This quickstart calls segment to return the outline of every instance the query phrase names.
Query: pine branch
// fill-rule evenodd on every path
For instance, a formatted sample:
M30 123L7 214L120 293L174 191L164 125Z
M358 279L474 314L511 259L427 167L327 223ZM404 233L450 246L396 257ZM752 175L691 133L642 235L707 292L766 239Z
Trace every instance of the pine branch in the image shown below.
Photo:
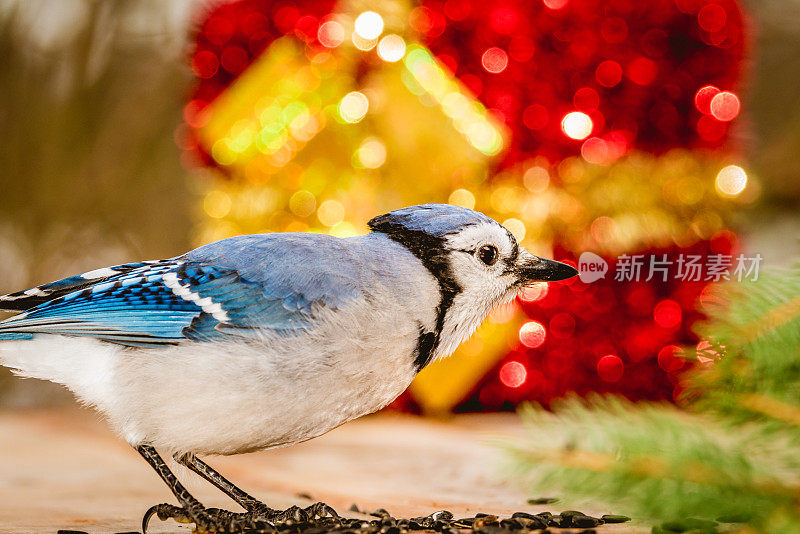
M509 447L514 475L533 492L560 491L571 498L595 501L599 498L613 504L615 509L638 517L661 520L690 517L749 516L754 525L764 524L777 513L794 512L800 489L800 466L793 451L776 438L776 434L753 425L732 431L724 422L704 415L685 413L674 407L662 405L636 405L618 398L596 398L589 404L573 399L562 403L552 412L528 407L521 414L531 431L531 440Z
M769 273L756 282L729 285L719 289L725 297L705 308L710 318L696 328L698 335L710 341L710 348L717 361L711 365L699 365L695 371L686 377L688 398L697 398L696 407L730 415L741 421L750 420L768 420L772 425L794 433L796 440L800 440L800 326L800 267L789 271Z

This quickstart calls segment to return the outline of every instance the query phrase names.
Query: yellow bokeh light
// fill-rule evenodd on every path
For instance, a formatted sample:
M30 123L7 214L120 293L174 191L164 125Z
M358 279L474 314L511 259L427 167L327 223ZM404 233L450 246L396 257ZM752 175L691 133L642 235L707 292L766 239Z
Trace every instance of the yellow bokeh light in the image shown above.
M586 138L591 134L593 127L593 123L591 119L587 114L580 112L570 112L565 115L561 124L563 132L569 137L576 140L582 140Z
M294 81L297 88L298 89L304 92L311 92L317 89L321 81L321 79L317 72L309 66L305 66L298 70L294 77Z
M290 197L289 204L290 210L296 215L300 217L307 217L313 214L316 208L316 199L314 195L308 191L304 190L299 190Z
M469 113L470 101L466 96L453 90L445 95L442 101L442 107L445 113L450 117L456 119L464 118L465 115Z
M502 222L503 226L510 231L517 241L518 243L524 239L526 232L526 228L523 222L516 218L509 218Z
M590 224L590 235L599 243L608 243L617 237L618 230L616 221L612 218L605 216L599 216Z
M426 49L412 45L403 60L408 72L413 78L410 83L404 82L411 92L419 96L428 95L437 103L441 105L444 112L453 119L453 127L466 137L470 144L485 155L496 155L502 150L504 141L501 132L496 128L481 103L462 94L458 83L454 82L452 75L441 66Z
M362 13L356 18L354 28L355 34L365 40L373 40L378 38L381 34L383 32L384 24L383 18L377 13L373 11L367 11Z
M225 217L230 211L232 204L230 196L225 192L218 190L211 190L205 196L203 204L204 210L208 216L219 219Z
M333 227L343 221L345 214L345 209L341 202L334 200L327 200L320 205L317 214L318 218L322 224L328 227Z
M356 48L362 51L368 51L375 47L378 42L378 39L367 40L354 33L352 36L352 42Z
M457 189L451 193L448 199L448 204L464 207L470 209L474 209L475 205L475 198L473 194L469 191L465 189Z
M387 153L386 148L382 141L375 137L369 137L362 142L357 151L357 155L360 162L365 168L375 169L381 167L385 162Z
M496 211L501 212L516 212L519 206L519 198L514 188L504 185L500 185L493 189L489 198L491 207Z
M344 96L340 102L338 107L339 113L343 120L350 123L356 123L363 119L367 112L369 107L369 102L366 96L362 93L357 91L353 91Z
M305 142L308 141L316 135L320 129L320 124L316 116L306 113L304 113L295 118L290 125L289 130L293 137L299 141Z
M747 184L747 174L741 167L734 165L729 165L720 170L717 175L715 183L718 193L723 196L732 197L739 195L745 188Z
M388 62L394 62L398 61L404 57L406 49L405 41L399 35L393 34L385 36L379 41L377 51L380 58Z
M540 166L533 166L526 170L523 176L523 183L528 190L535 193L540 193L545 191L549 185L550 179L548 170Z
M211 150L212 156L216 162L222 166L231 165L237 160L237 154L231 149L227 140L223 138L216 141L214 143Z
M488 121L482 120L474 120L467 128L466 132L467 138L473 146L485 154L492 155L499 153L502 147L502 139L497 131Z

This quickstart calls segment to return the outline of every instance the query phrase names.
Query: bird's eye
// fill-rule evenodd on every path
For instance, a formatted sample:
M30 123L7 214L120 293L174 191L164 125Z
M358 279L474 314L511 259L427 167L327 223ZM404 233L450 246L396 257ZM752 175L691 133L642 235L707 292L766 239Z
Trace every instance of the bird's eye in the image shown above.
M493 265L497 261L498 255L498 251L496 247L492 245L484 245L478 249L477 254L478 258L485 264L489 266Z

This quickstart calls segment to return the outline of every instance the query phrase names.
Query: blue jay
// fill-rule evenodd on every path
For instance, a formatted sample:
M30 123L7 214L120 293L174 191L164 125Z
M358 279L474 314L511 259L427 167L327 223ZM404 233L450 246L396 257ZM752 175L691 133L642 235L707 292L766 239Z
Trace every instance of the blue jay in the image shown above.
M286 446L314 438L348 421L383 408L404 391L419 371L431 362L448 355L477 328L495 306L512 299L524 285L537 281L563 280L578 273L572 266L532 255L521 247L507 229L482 213L450 205L428 204L403 208L371 219L368 234L344 239L313 233L280 233L238 236L209 244L172 259L131 263L99 269L0 297L0 309L22 312L0 323L0 362L19 375L62 383L82 401L99 409L114 429L143 456L174 493L181 506L156 505L145 514L143 529L152 514L195 523L200 530L231 531L256 521L336 513L323 503L277 512L241 490L201 460L196 455L227 455ZM222 490L246 510L240 514L204 507L182 486L157 451L169 455Z

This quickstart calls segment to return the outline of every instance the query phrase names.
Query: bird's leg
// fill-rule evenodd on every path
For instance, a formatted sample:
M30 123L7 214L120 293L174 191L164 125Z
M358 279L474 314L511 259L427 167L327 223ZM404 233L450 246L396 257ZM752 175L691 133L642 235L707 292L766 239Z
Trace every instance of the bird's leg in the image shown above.
M244 514L250 522L262 520L270 521L291 519L297 521L305 521L317 517L324 517L328 515L334 518L339 518L338 513L327 504L318 502L304 509L294 506L282 511L274 509L243 491L210 466L191 453L175 457L177 461L205 479L223 492L240 505L248 512Z
M239 488L210 466L198 458L194 454L189 453L181 455L176 455L175 458L177 462L187 467L223 492L249 512L257 511L276 512L260 501Z
M181 522L210 522L210 517L201 503L194 498L169 469L167 465L154 448L149 445L141 444L136 447L137 452L146 460L168 486L183 507L180 508L167 504L161 504L150 508L146 513L143 519L142 530L146 532L147 524L152 515L157 514L162 521L171 517Z
M174 519L179 522L195 523L197 532L240 532L244 526L239 523L237 515L223 510L207 509L196 499L187 490L170 470L167 465L154 448L149 445L140 445L135 448L145 460L149 463L168 486L182 506L178 507L168 504L161 504L151 507L145 514L142 521L142 533L146 534L147 525L152 515L157 515L161 520Z

